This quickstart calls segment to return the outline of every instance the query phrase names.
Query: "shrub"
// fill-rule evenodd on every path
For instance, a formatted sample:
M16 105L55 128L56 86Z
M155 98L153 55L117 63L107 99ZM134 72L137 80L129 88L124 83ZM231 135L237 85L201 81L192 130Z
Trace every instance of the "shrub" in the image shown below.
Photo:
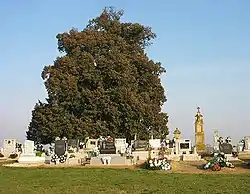
M40 151L38 151L37 153L36 151L36 156L41 157L44 152Z
M9 158L14 159L18 157L18 154L14 153L16 154L10 154Z
M77 157L73 154L71 154L69 158L74 158Z

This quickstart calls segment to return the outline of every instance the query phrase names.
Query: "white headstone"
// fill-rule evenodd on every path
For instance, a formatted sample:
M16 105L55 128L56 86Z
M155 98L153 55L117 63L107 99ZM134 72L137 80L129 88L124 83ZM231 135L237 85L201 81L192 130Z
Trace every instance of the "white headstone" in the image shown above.
M116 152L119 153L117 152L124 153L125 153L126 149L126 144L127 144L126 142L126 138L115 138L115 142Z
M191 148L191 140L187 139L179 139L179 140L175 142L177 142L178 152L179 154L183 154L184 153L189 154L192 149ZM177 151L176 152L177 154Z
M149 145L153 148L161 148L161 140L159 139L150 139L149 141Z
M4 139L3 146L3 154L5 157L9 157L10 155L11 154L16 153L16 148L17 140L15 139Z
M245 151L243 150L244 146L244 143L243 142L239 142L237 145L237 151L240 152Z
M245 136L244 139L245 149L243 150L249 151L250 149L250 136Z
M98 139L88 139L86 144L86 148L89 149L94 149L98 144Z
M219 151L219 141L218 141L220 137L219 134L219 132L218 131L214 131L213 134L213 145L214 151Z
M36 154L34 152L34 141L29 140L25 140L24 144L23 145L23 149L21 154L18 160L19 163L22 164L27 164L44 163L45 161L45 156L40 157L36 156Z
M126 144L123 144L120 148L120 150L121 154L125 154L126 152Z
M34 149L35 145L34 147L34 141L29 140L25 140L23 147L23 153L21 154L26 155L33 155L34 153Z

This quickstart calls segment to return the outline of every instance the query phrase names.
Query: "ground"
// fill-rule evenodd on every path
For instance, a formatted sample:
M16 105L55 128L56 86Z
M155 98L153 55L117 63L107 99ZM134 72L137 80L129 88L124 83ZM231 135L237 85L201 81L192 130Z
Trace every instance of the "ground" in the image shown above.
M235 169L229 169L225 168L219 172L212 172L208 170L204 170L200 169L202 162L175 162L171 164L175 168L171 171L152 171L136 168L117 167L93 168L88 167L74 168L46 168L46 166L42 166L38 168L20 168L0 167L0 193L44 193L48 194L65 193L118 193L177 193L246 193L250 193L250 170L245 164L237 163Z

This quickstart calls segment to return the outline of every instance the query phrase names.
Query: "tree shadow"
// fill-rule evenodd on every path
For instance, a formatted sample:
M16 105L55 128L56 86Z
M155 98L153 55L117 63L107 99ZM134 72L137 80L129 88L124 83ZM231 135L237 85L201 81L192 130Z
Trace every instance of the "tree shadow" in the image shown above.
M203 168L205 167L204 166L207 164L205 163L203 164L191 164L189 165L197 168L197 169L202 170L207 170Z
M231 162L234 164L235 168L249 169L250 169L250 162L248 161L249 162L243 161L239 162Z

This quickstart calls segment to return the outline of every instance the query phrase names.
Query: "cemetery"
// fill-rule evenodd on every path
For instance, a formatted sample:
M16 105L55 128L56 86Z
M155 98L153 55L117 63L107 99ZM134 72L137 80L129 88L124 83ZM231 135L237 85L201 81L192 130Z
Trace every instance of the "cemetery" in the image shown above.
M1 161L8 160L12 160L17 162L5 165L9 167L53 167L77 167L81 168L86 167L90 168L99 167L110 167L143 168L151 170L162 170L176 172L182 163L183 165L191 164L196 165L196 169L192 168L194 172L198 172L202 173L206 170L215 171L221 171L223 167L233 169L235 173L238 170L232 162L240 163L249 162L247 157L240 161L239 156L247 156L250 151L250 138L247 136L235 146L232 145L232 141L230 137L225 138L219 135L219 131L214 131L213 140L213 150L208 160L202 158L202 154L207 153L204 140L204 125L203 116L198 108L195 116L194 131L196 139L194 143L189 139L183 139L180 129L176 128L172 134L166 136L165 139L154 139L153 133L148 140L140 140L136 133L132 142L127 142L126 138L102 137L95 139L91 138L87 138L83 141L76 139L68 139L65 137L61 138L57 137L51 144L45 145L35 145L34 141L26 140L22 144L15 139L5 139L1 151Z
M133 6L127 18L122 19L124 12L113 7L105 7L97 17L88 20L84 29L72 27L68 32L61 31L70 25L72 19L76 19L75 24L81 23L80 13L83 12L83 18L101 6L101 2L82 1L81 5L77 3L67 2L34 3L14 4L4 3L2 18L6 20L3 24L2 46L4 50L2 59L3 89L2 101L4 105L1 115L3 122L0 127L6 130L0 140L0 193L44 193L48 194L65 193L142 193L250 193L250 133L246 130L240 139L221 133L224 126L219 126L220 130L214 130L212 139L208 136L212 129L210 125L218 125L212 117L205 129L203 112L198 106L193 119L188 116L190 107L195 106L197 98L206 108L213 104L210 113L220 105L220 100L234 111L236 106L249 109L246 103L232 105L232 101L240 101L236 94L243 94L240 90L229 92L231 88L246 88L246 67L248 54L245 56L247 35L243 36L241 27L247 28L244 22L248 15L243 13L245 7L242 3L227 7L223 4L215 6L202 2L202 6L188 2L177 5L172 2L150 3L140 2L126 2L126 7ZM157 29L162 29L162 34L168 34L159 38L161 42L152 56L161 56L163 60L151 59L148 48L158 36L148 25L154 21L158 22ZM165 103L170 99L162 76L169 70L171 74L173 97L176 101L166 110ZM40 73L47 95L41 92L38 81L31 81L37 73L37 68L42 69L37 63L47 63ZM176 123L169 127L169 114L175 115L179 110L184 118L184 122L179 123L179 115ZM33 107L29 124L24 124L30 104L37 100ZM20 137L20 132L26 125L25 138L21 141L15 138ZM49 35L55 30L61 30L53 40ZM235 115L228 111L229 117L223 118L232 121ZM126 21L134 15L141 15L132 22ZM164 62L165 53L170 51L169 60ZM227 130L232 130L236 125L231 121ZM51 45L57 40L57 53ZM248 123L244 117L239 128L243 129L242 124ZM174 91L177 84L180 91ZM245 110L238 118L243 115L247 115ZM192 123L192 127L188 126L186 122ZM112 2L117 5L123 2ZM137 23L142 20L145 24Z

